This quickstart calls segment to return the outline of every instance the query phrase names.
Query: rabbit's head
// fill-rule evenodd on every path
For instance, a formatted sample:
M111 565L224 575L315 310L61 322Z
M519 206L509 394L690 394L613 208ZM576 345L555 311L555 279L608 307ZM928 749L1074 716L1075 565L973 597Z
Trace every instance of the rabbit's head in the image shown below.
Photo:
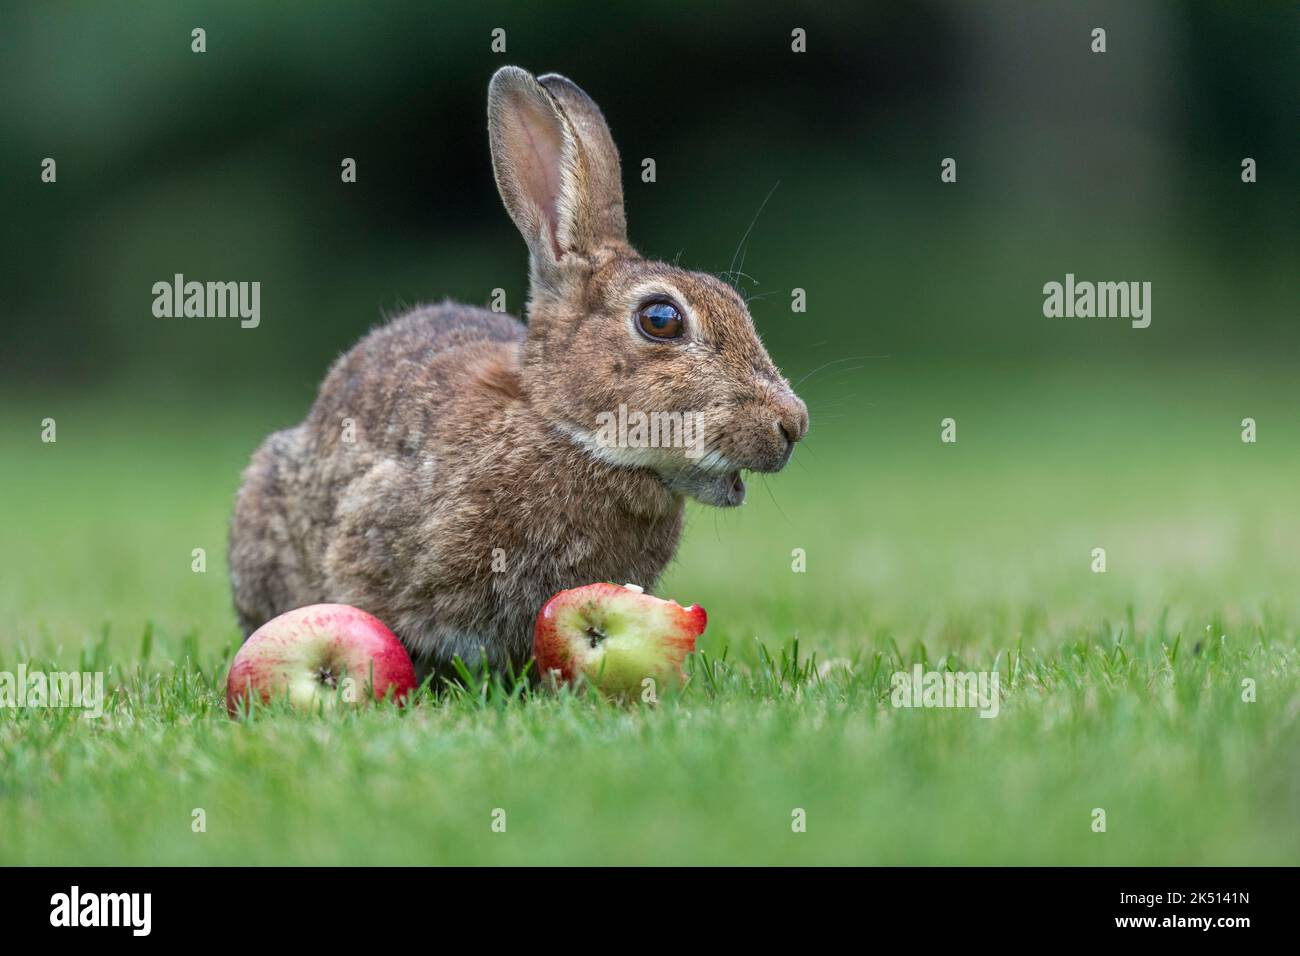
M600 109L576 84L556 74L536 78L520 68L504 67L493 76L489 90L489 129L495 177L504 203L531 250L528 334L522 353L522 385L530 402L550 424L606 462L654 470L671 490L713 505L733 506L745 500L741 470L772 472L781 469L808 428L807 409L772 362L757 335L745 303L732 287L712 276L641 258L628 243L618 154Z

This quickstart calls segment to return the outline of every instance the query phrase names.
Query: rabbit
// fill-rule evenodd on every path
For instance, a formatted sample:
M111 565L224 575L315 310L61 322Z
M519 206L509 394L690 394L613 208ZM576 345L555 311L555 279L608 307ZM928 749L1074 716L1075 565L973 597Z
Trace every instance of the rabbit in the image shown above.
M451 302L419 307L373 330L331 367L304 422L266 438L244 473L230 529L229 556L235 608L245 638L263 622L301 605L329 602L356 605L384 621L409 650L420 674L451 677L455 656L471 667L520 674L531 657L534 622L541 605L559 591L595 582L635 583L651 591L678 546L686 498L726 508L744 502L743 471L776 472L786 464L809 425L807 409L767 355L742 298L730 285L711 275L641 258L627 241L619 157L601 110L569 79L506 66L494 73L488 88L488 124L493 170L501 199L530 250L527 325L512 316ZM649 447L599 434L621 405L628 412L702 413L704 428L694 447Z

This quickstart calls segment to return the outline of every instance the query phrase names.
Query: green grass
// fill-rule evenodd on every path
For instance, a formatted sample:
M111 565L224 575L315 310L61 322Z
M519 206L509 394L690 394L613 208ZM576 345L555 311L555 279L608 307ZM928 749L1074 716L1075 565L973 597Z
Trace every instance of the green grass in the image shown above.
M1300 859L1300 669L1295 554L1300 528L1293 477L1300 471L1299 387L1288 369L1233 375L1206 367L1159 371L983 369L980 374L925 373L883 361L847 381L827 373L806 385L815 422L808 446L785 473L754 483L747 507L727 513L693 509L684 545L660 592L706 605L711 619L687 687L655 706L614 706L589 696L464 689L415 706L324 717L268 713L248 723L228 720L221 705L225 663L238 645L222 557L229 506L243 461L266 429L290 420L302 409L148 407L109 400L50 408L11 402L0 420L5 545L0 572L0 669L105 670L113 695L109 715L95 722L58 710L0 710L0 863L875 863L1284 864ZM994 720L969 711L891 707L890 677L918 660L933 669L998 670L1005 698ZM1260 421L1260 444L1242 445L1238 423L1247 414ZM39 444L39 420L58 419L58 444ZM957 418L958 444L940 445L938 421ZM1090 573L1091 548L1107 548L1108 573ZM208 549L207 573L190 571L194 547ZM805 549L807 572L791 572L792 549ZM1106 810L1106 833L1092 832L1093 808ZM206 833L191 832L194 809L206 811ZM806 833L791 832L794 809L806 811ZM1257 700L1242 701L1245 678L1255 681ZM491 828L496 809L505 810L506 832Z

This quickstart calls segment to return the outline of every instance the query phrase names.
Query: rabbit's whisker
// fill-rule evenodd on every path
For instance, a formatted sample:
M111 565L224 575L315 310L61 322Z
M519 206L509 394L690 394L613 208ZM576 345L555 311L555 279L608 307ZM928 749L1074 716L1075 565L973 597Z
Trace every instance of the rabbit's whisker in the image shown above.
M754 227L771 197L780 184L779 179L771 188L760 205L744 234L729 265L728 272L735 272L737 267L736 262L738 255L740 259L739 269L743 272L744 260L747 253L746 245Z

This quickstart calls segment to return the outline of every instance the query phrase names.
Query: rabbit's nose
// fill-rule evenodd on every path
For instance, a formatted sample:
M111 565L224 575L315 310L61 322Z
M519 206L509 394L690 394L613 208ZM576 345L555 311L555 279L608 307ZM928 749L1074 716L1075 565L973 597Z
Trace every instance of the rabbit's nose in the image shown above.
M805 403L788 390L777 398L776 403L778 428L791 447L805 436L808 428L809 420Z

